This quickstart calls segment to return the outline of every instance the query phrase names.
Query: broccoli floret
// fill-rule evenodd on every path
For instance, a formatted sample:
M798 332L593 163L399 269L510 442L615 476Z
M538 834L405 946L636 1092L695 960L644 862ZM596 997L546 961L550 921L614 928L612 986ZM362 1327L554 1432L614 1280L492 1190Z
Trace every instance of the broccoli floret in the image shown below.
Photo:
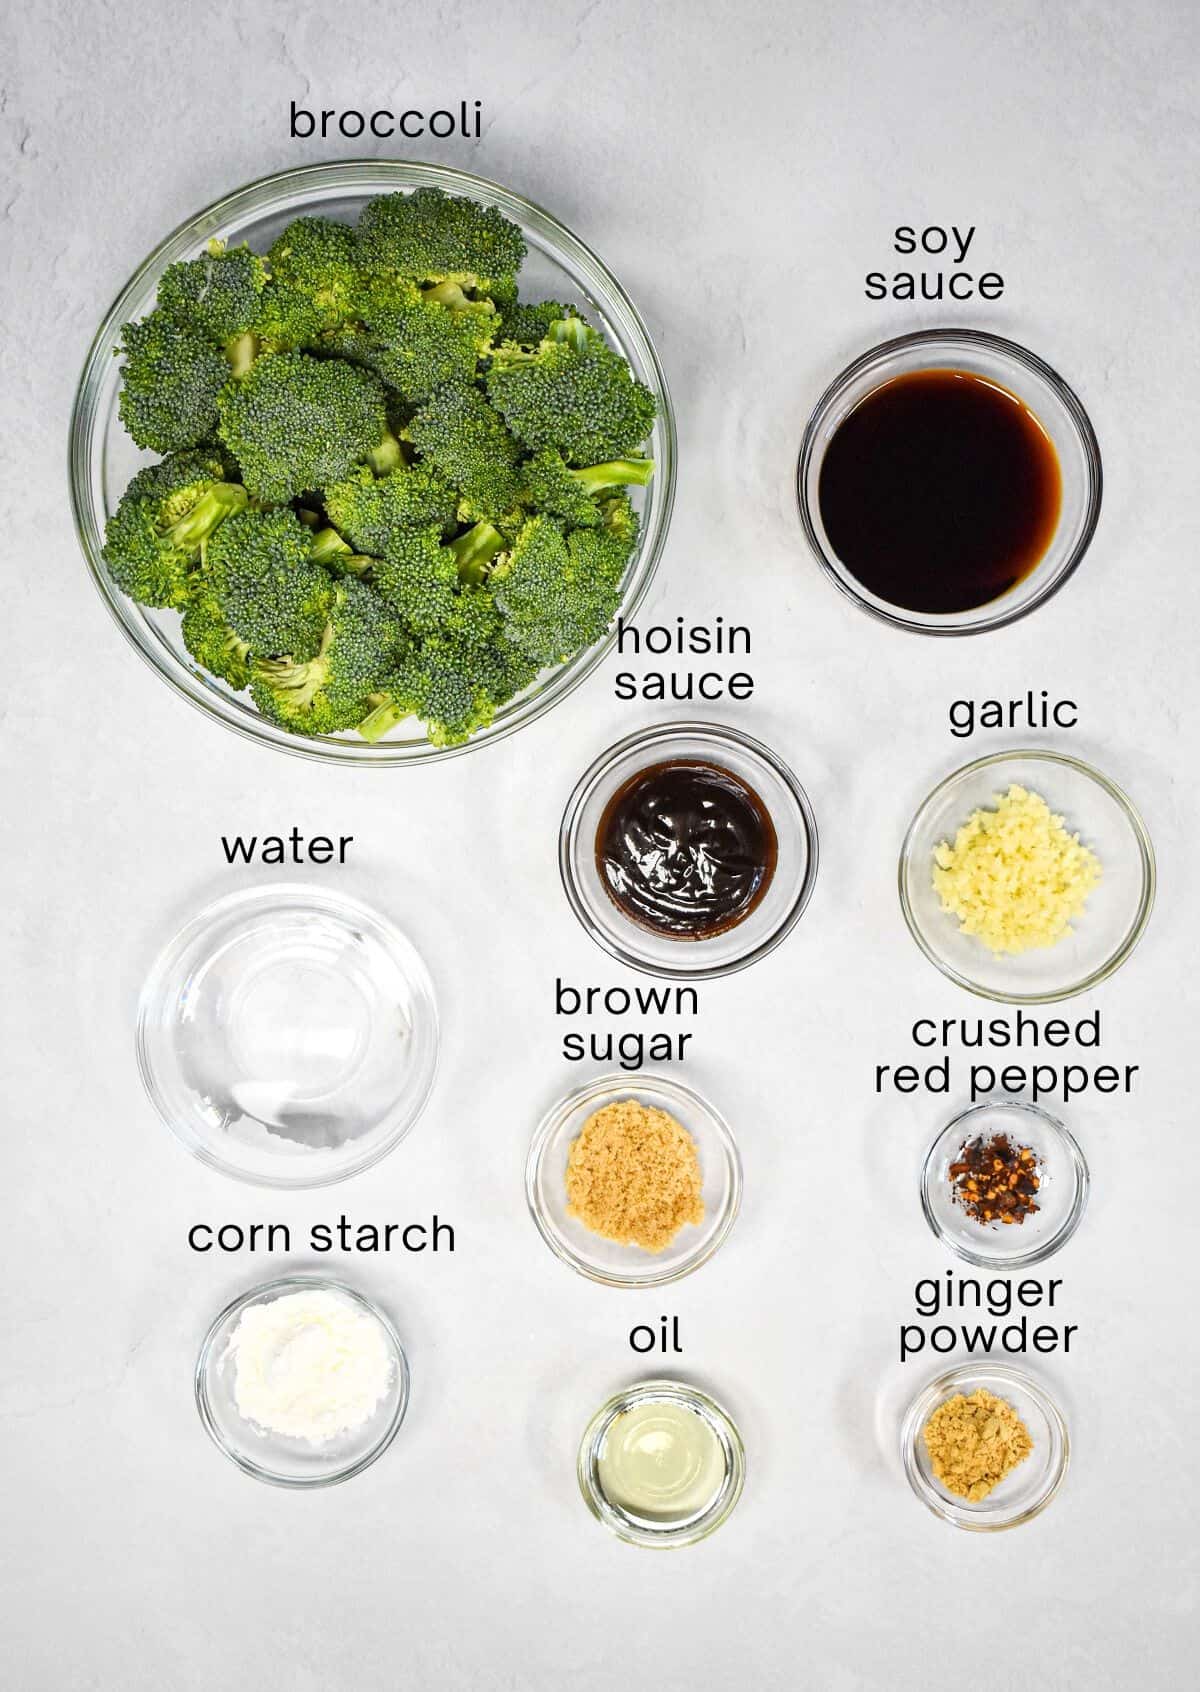
M602 513L598 500L601 495L627 485L647 485L655 467L652 459L638 457L616 460L583 468L571 468L557 451L549 447L538 453L522 467L524 502L538 511L558 517L575 526L592 527L600 524Z
M627 565L636 547L640 524L636 511L626 497L618 495L602 501L600 523L595 527L571 530L566 537L573 581L586 608L581 614L584 632L581 644L590 644L605 632L618 610Z
M214 437L218 418L218 398L231 376L229 361L204 334L161 309L155 309L142 321L124 325L120 350L125 359L118 413L128 433L139 446L163 453L186 450Z
M449 195L435 188L421 188L410 194L390 194L371 200L364 208L357 228L360 260L370 270L389 272L419 282L457 282L462 288L485 294L513 283L527 248L519 228L493 207L481 206L471 199Z
M371 374L339 359L320 360L298 351L259 358L243 380L227 386L220 401L220 437L240 465L247 490L263 502L277 503L344 478L354 464L368 458L389 440L385 392Z
M656 410L653 394L634 378L626 361L577 318L564 325L565 339L554 338L555 330L531 352L509 342L496 349L485 382L487 394L514 434L532 451L553 448L572 464L585 465L623 457L635 451L650 433Z
M461 513L467 519L498 518L517 502L521 482L516 468L520 449L497 412L477 389L451 385L439 389L411 420L404 433L423 457L432 463L463 494Z
M549 517L534 517L523 526L513 546L495 568L492 579L494 598L503 616L506 637L540 667L563 662L594 636L590 632L592 616L588 595L580 589L562 528Z
M401 465L378 478L365 466L325 489L324 504L328 520L360 553L381 555L396 529L437 525L440 535L448 535L456 525L458 494L433 465L419 464L409 467Z
M371 572L376 562L375 558L368 555L357 554L335 529L329 526L311 529L310 561L322 566L335 576L340 577L348 575L363 577Z
M230 250L220 240L212 240L200 257L168 266L159 284L157 298L158 306L223 347L257 328L268 271L264 261L243 245Z
M246 642L256 657L289 657L296 660L312 659L319 649L337 589L328 573L310 561L311 534L289 508L270 511L246 510L225 522L206 553L206 575L221 614L231 629Z
M573 307L550 300L532 303L515 301L502 312L501 333L494 337L528 349L534 349L546 338L554 325L579 317Z
M269 250L267 262L271 279L258 329L265 344L275 351L315 346L324 335L357 318L362 284L357 262L354 231L347 225L313 215L295 220L280 235Z
M376 561L372 575L372 582L380 596L408 629L417 634L430 633L450 616L459 580L457 560L452 550L443 544L440 530L435 524L426 527L398 529L391 536L383 557Z
M409 408L420 404L445 383L469 384L475 381L479 361L490 349L496 318L492 306L469 301L455 283L424 291L411 281L400 280L387 288L387 304L368 302L363 326L341 331L327 342L328 350L362 364L380 376Z
M125 593L142 604L154 607L182 606L189 600L192 572L201 559L210 538L225 519L247 506L246 488L227 480L221 457L212 453L191 452L169 457L136 473L108 523L103 556L114 581Z
M246 689L250 679L250 646L230 628L222 615L218 601L206 581L201 580L182 618L181 633L185 648L206 671L223 680L236 691Z
M409 714L423 718L430 741L439 746L459 745L493 720L497 708L534 679L538 669L506 639L497 606L487 589L466 587L455 597L453 610L439 628L419 645L396 669L374 701L374 710L359 724L359 733L372 742L380 739Z
M336 585L335 600L317 654L305 663L283 658L255 660L250 693L264 714L294 733L327 734L355 727L370 713L388 679L396 673L404 655L404 631L381 599L367 586L352 579Z

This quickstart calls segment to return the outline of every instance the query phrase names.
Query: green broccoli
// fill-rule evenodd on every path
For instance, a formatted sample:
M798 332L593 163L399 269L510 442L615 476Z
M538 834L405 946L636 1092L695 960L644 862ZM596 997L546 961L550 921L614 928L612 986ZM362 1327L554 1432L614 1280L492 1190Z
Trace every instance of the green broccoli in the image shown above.
M408 407L419 405L445 383L472 384L476 379L478 362L490 349L496 319L493 307L469 301L455 283L424 291L409 280L399 280L386 289L387 304L367 300L362 325L341 331L326 341L327 350L373 369Z
M294 733L324 735L355 727L371 712L386 681L397 672L404 655L404 632L385 604L368 586L350 579L336 585L334 602L317 654L307 661L279 658L255 659L250 693L263 714Z
M363 208L358 225L358 250L361 264L369 270L387 272L419 282L457 282L463 289L486 295L513 283L527 249L519 228L493 207L485 207L467 198L448 195L436 188L421 188L409 194L390 194L373 199Z
M457 560L451 549L443 544L441 532L436 524L423 527L398 529L393 532L382 557L375 561L371 582L383 600L408 629L417 634L426 634L436 629L450 614L459 580Z
M250 677L250 646L229 627L222 614L217 599L201 573L201 578L183 615L181 633L185 648L203 669L223 680L237 692L248 687Z
M460 514L468 519L499 518L516 504L521 486L517 468L519 449L500 416L477 389L452 384L438 389L410 421L404 433L424 459L433 464L464 496Z
M590 527L600 524L602 514L598 499L603 494L627 485L647 485L654 471L653 460L641 457L616 460L583 468L571 468L554 448L546 448L522 465L523 502L533 509L559 518L575 526Z
M449 535L456 526L458 493L431 464L417 464L410 467L401 465L377 478L368 467L362 467L343 480L326 487L323 501L327 519L359 553L378 555L384 551L394 530L436 524L442 535Z
M190 452L169 457L138 472L125 491L107 527L103 557L116 585L137 602L153 607L183 606L190 599L192 571L200 562L211 537L228 517L246 507L248 498L245 488L226 479L222 459L215 453Z
M552 518L537 516L524 524L513 546L495 567L492 578L494 598L504 619L505 635L539 667L560 663L593 638L590 598L580 590L563 530Z
M496 341L507 341L523 348L534 349L545 339L554 325L578 317L578 313L570 305L548 300L534 303L514 301L503 311L500 332L495 337Z
M245 510L226 521L208 548L205 573L221 615L257 658L285 657L303 661L314 657L320 647L337 589L328 573L310 560L311 533L288 507L270 511Z
M492 721L497 709L535 678L538 669L504 639L503 625L491 594L486 589L467 587L455 596L452 612L435 633L421 642L395 670L374 700L372 712L357 726L362 737L377 742L409 714L422 718L432 743L445 747L461 744Z
M315 216L304 216L289 224L269 249L267 263L271 279L258 325L263 344L274 351L316 347L324 336L357 318L363 283L357 263L355 233L348 225Z
M310 561L321 565L336 577L351 575L360 577L370 574L377 560L371 556L356 553L335 529L327 525L319 528L312 528L307 524L311 533Z
M637 449L651 432L656 410L653 394L634 378L626 361L577 318L564 326L564 338L557 338L555 329L531 352L509 342L495 349L485 383L488 396L519 440L534 452L551 447L576 466L624 457Z
M258 325L268 273L266 263L244 245L230 250L220 240L212 240L200 257L168 266L158 286L157 307L201 333L218 346L229 348L239 337L253 333Z
M219 396L231 377L230 364L220 349L201 332L163 310L155 309L144 320L124 325L119 350L125 358L118 407L121 421L137 445L166 454L192 448L212 438L217 429Z
M247 490L259 500L275 504L345 477L355 463L392 452L396 445L388 427L385 388L371 374L339 359L320 360L299 351L260 357L243 380L228 385L220 397L220 437L240 466Z

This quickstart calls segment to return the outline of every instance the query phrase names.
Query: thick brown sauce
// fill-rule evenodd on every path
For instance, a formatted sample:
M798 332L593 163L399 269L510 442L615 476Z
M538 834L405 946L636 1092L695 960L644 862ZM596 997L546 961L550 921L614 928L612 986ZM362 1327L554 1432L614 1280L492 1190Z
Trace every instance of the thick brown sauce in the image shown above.
M613 902L638 925L674 939L707 939L742 923L763 898L777 866L778 844L773 822L761 799L745 782L725 768L699 761L668 760L639 771L614 792L603 813L596 833L595 856L600 879Z
M830 440L821 468L818 493L821 518L835 555L871 594L899 608L929 614L964 612L992 602L1024 578L1040 561L1053 539L1061 510L1061 471L1054 446L1037 417L1014 394L985 378L961 370L933 369L897 377L865 396L840 424Z

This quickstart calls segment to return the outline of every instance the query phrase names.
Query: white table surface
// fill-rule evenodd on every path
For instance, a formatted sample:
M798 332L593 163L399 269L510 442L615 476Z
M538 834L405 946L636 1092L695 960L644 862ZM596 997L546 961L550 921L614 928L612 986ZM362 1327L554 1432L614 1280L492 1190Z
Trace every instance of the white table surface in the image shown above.
M5 1684L23 1692L387 1688L856 1688L1181 1687L1197 1649L1195 942L1197 628L1196 11L1184 1L987 4L519 4L106 6L36 0L8 18L3 49L5 501L9 635L3 667L5 1200L0 1417ZM484 139L411 148L508 184L552 209L605 257L642 308L674 386L682 451L677 513L648 611L751 622L757 698L715 712L778 746L811 792L823 838L821 882L800 931L753 972L705 987L687 1078L733 1118L747 1166L744 1212L720 1257L667 1294L625 1295L574 1278L545 1251L525 1212L521 1170L533 1121L581 1073L561 1060L552 984L626 981L576 926L557 885L556 828L566 792L603 744L663 711L616 702L611 658L568 703L512 742L415 773L334 771L245 744L178 701L127 649L85 576L65 498L63 446L75 378L101 311L163 232L235 184L286 165L362 154L363 143L289 141L288 99L324 106L428 106L484 99ZM973 755L1028 736L949 737L948 702L1044 687L1080 702L1078 730L1035 738L1091 757L1134 794L1159 849L1159 910L1134 961L1075 1009L1102 1008L1111 1057L1143 1066L1134 1098L1083 1101L1070 1117L1093 1165L1094 1201L1079 1237L1056 1263L1079 1352L1041 1369L1068 1411L1075 1449L1067 1489L1041 1520L1005 1536L959 1534L921 1509L897 1469L897 1411L930 1370L895 1358L914 1278L947 1268L916 1206L915 1169L945 1105L874 1097L873 1064L906 1055L912 1018L980 1008L931 972L896 911L893 860L908 814L936 777ZM170 926L213 894L270 874L227 869L220 834L292 828L356 837L349 868L315 872L396 916L426 953L444 1008L443 1067L434 1103L409 1142L371 1173L324 1193L282 1197L237 1186L188 1159L151 1113L133 1065L130 1025L142 972ZM872 341L942 318L1012 333L1076 383L1101 437L1107 478L1101 528L1077 580L1035 616L989 638L933 644L873 625L822 580L798 532L791 475L805 415L828 378ZM290 1495L246 1480L205 1439L192 1406L191 1365L209 1319L231 1296L285 1267L276 1259L191 1255L192 1221L336 1219L450 1218L457 1253L336 1264L392 1311L410 1349L415 1395L402 1437L370 1474L319 1495ZM577 1435L600 1398L640 1373L627 1328L663 1310L681 1317L685 1372L728 1402L747 1439L750 1481L732 1521L702 1547L661 1557L619 1545L582 1508L572 1473ZM975 253L1008 279L1000 304L919 310L863 299L862 273L891 266L890 230L912 222L976 224Z

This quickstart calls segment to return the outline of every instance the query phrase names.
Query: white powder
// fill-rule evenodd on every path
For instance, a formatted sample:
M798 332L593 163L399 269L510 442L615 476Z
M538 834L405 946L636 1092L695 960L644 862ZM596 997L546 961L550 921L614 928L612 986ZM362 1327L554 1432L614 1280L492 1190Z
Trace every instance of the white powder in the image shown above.
M374 1316L335 1291L315 1288L286 1294L244 1310L230 1338L222 1362L235 1366L234 1397L239 1414L261 1428L318 1445L366 1423L385 1397L392 1382L394 1360L384 1328Z

